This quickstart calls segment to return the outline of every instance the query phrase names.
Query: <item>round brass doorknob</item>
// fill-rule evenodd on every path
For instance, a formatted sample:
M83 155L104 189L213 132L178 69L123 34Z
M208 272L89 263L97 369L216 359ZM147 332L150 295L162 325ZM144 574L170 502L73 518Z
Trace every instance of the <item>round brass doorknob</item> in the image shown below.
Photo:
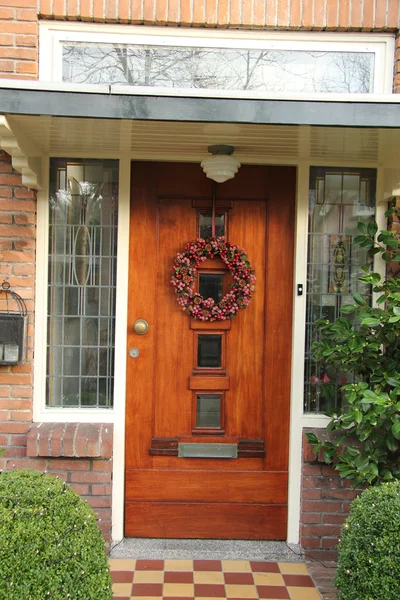
M143 319L139 319L137 320L136 320L133 326L134 332L140 335L147 333L149 326L147 321Z

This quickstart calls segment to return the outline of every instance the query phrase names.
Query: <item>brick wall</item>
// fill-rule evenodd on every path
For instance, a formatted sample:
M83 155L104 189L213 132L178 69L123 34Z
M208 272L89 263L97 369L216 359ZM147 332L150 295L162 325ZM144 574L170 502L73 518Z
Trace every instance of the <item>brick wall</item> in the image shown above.
M94 508L100 520L99 525L107 542L111 541L111 502L113 425L109 424L63 423L35 423L31 428L27 436L26 448L24 448L26 458L19 459L7 458L10 448L6 455L6 468L10 469L29 468L40 470L47 470L49 474L62 478Z
M35 269L36 205L35 193L22 185L20 174L13 170L10 157L4 151L0 151L0 284L7 277L13 291L17 292L25 301L28 311L27 361L23 364L12 366L0 366L0 445L17 445L19 435L23 439L29 428L32 417L33 340L34 289Z
M38 79L38 0L0 0L0 77L5 78L30 79Z
M302 485L301 496L300 543L307 559L315 559L323 561L335 561L337 557L336 548L340 534L340 527L348 515L351 502L362 490L353 488L349 481L340 479L337 472L329 466L317 459L304 435L303 443ZM319 436L323 435L325 430L309 429L308 432L312 432Z
M398 25L399 15L398 0L317 0L243 0L168 0L145 0L141 2L133 0L104 0L81 0L80 7L77 0L39 0L38 5L39 14L43 18L125 23L220 27L312 29L319 30L353 29L366 31L396 29Z
M7 446L6 452L0 458L0 468L4 470L22 469L26 468L44 471L67 482L69 486L82 496L94 509L99 519L99 526L107 543L111 542L112 470L112 454L113 426L109 424L44 423L24 424L25 432L14 435L8 433L4 425L0 423L0 446Z

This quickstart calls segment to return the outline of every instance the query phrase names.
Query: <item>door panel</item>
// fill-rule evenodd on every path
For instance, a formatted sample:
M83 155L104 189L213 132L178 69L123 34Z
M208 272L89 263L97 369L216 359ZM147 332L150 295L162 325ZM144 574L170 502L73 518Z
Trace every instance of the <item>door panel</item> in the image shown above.
M256 289L247 310L240 310L237 318L220 323L197 322L181 311L170 283L175 255L191 240L198 237L199 210L211 212L212 185L197 164L133 163L132 178L128 346L140 349L138 359L127 358L126 480L125 519L127 536L259 539L286 539L291 327L293 284L293 236L295 185L295 169L288 167L242 167L234 180L216 187L216 204L227 216L227 239L246 250L257 277ZM178 458L178 446L183 443L234 444L239 458ZM197 338L209 334L220 336L224 362L217 370L197 368ZM220 404L222 412L220 429L196 427L196 395L202 395L203 418L208 419L207 410ZM149 332L142 336L134 333L132 325L140 317L149 322ZM220 272L222 261L204 262L204 272Z
M179 531L185 532L180 537L192 539L198 538L215 539L261 539L278 540L286 538L286 505L267 505L234 503L224 504L193 503L187 504L176 504L155 502L151 504L138 502L134 504L135 512L131 511L126 513L126 531L135 531L136 537L176 538ZM285 533L281 534L283 524L285 528Z
M126 490L126 500L131 501L152 501L156 496L160 502L198 502L221 503L225 493L225 485L229 488L229 502L249 503L254 500L253 496L255 491L260 504L282 504L286 503L287 483L287 474L280 472L256 472L241 471L239 479L236 471L225 473L223 479L218 471L199 470L194 472L170 470L167 478L164 471L138 470L131 471Z

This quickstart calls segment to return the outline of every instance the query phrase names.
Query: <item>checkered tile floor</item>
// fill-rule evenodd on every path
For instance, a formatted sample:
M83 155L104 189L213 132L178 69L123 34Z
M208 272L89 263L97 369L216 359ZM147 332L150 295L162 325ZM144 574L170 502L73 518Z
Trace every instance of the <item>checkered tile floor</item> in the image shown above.
M113 582L114 600L160 600L164 598L171 600L208 600L223 598L228 600L259 599L282 600L320 600L320 596L314 585L305 565L301 563L267 562L220 560L152 560L110 559L110 565Z

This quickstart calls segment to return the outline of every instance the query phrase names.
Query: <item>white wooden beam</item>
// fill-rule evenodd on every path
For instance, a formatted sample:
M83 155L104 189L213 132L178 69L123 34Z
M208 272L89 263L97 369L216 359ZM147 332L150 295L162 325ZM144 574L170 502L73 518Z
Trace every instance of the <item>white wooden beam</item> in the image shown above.
M39 151L35 152L35 155L30 155L24 147L24 143L21 135L17 135L7 119L4 115L0 115L0 147L11 156L13 168L22 175L22 184L31 189L41 189L41 156ZM32 146L30 142L26 145Z

